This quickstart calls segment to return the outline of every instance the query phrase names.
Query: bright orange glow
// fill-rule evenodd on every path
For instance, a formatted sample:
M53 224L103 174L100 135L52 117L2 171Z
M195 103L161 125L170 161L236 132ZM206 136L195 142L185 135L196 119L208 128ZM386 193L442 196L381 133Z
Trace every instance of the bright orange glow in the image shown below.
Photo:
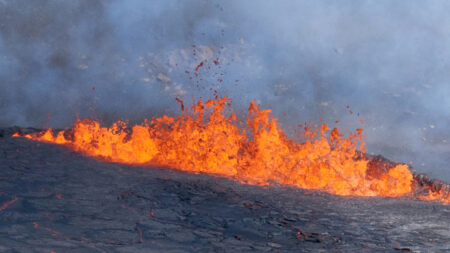
M428 188L428 195L422 196L418 196L418 199L422 200L431 201L437 201L445 203L450 204L450 191L441 189L437 190L430 189L430 187L426 187Z
M26 135L25 137L35 140L67 145L85 154L116 162L131 164L145 164L165 166L191 172L205 172L227 177L241 182L259 185L267 185L273 182L308 189L316 189L339 195L376 196L399 197L411 192L413 177L407 165L399 164L387 171L368 175L368 160L359 155L357 149L365 150L362 138L362 129L357 129L356 133L344 138L337 128L330 130L327 125L303 128L298 140L288 137L278 124L270 109L263 110L253 102L250 104L246 130L239 128L236 116L225 110L228 98L204 101L198 101L189 109L183 109L182 115L174 118L165 116L130 127L124 122L116 122L109 128L100 126L98 122L86 119L77 121L72 130L58 132L55 137L50 129L39 134Z

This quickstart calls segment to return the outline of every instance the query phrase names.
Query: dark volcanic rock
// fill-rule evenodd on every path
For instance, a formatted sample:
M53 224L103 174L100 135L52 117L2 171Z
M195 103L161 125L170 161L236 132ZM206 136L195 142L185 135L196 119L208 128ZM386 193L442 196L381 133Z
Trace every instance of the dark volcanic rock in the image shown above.
M4 128L0 128L0 137L8 137L14 134L14 133L18 133L22 135L25 134L35 133L38 132L42 131L42 129L30 128L22 128L17 126L13 126L13 127Z
M244 185L228 180L205 175L195 175L173 170L148 167L137 167L104 162L75 153L66 147L36 142L21 138L10 138L9 133L0 139L0 252L311 252L450 252L450 206L437 203L417 201L408 199L343 197L288 187L261 187ZM429 182L423 178L416 182Z

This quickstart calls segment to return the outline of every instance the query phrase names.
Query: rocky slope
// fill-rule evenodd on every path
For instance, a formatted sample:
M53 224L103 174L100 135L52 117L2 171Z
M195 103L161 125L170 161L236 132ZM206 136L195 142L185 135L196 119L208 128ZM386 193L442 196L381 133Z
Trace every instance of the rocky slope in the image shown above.
M378 198L340 197L318 192L282 186L262 187L245 185L225 179L204 175L189 174L165 168L137 167L104 162L78 154L63 146L35 142L22 138L8 137L18 129L9 128L0 130L0 252L265 252L399 252L403 251L432 252L450 252L450 206L439 203L413 200L406 198ZM416 175L416 183L436 185L435 181Z

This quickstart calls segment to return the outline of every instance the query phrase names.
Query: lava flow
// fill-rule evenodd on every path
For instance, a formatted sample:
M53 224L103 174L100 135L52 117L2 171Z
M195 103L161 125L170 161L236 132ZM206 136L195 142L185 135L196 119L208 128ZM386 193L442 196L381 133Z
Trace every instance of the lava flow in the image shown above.
M66 145L87 155L98 157L110 161L131 164L144 164L165 166L185 171L209 173L227 177L245 183L260 185L267 185L273 182L308 189L316 189L339 195L400 197L411 193L414 187L412 174L406 164L398 164L387 170L375 170L368 165L369 161L359 149L364 150L361 128L346 138L335 128L330 130L328 126L313 127L307 126L302 128L297 140L289 137L279 125L269 109L263 110L253 102L250 105L245 129L241 129L235 115L224 109L229 99L225 97L221 99L194 102L190 109L185 109L182 105L182 114L176 118L166 116L146 121L142 124L129 127L126 122L118 121L109 128L100 126L99 122L87 119L77 121L72 129L58 132L55 136L51 128L38 134L28 134L24 136L30 139ZM450 202L448 194L433 194L429 193L424 199Z

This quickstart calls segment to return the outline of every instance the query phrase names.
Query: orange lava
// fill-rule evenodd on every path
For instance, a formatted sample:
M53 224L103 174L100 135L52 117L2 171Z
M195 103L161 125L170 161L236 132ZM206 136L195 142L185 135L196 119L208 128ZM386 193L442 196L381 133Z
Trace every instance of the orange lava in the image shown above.
M130 127L124 122L116 122L109 128L101 126L98 122L87 119L77 121L72 130L58 132L55 137L51 129L38 134L25 135L25 137L35 140L67 145L82 153L115 162L131 164L147 164L171 167L185 171L210 173L257 185L267 185L274 183L289 185L307 189L316 189L339 195L374 196L383 196L396 197L411 193L413 177L406 164L399 164L384 173L368 176L368 160L358 155L357 148L364 150L361 128L346 138L335 128L330 130L326 124L316 127L304 127L296 140L287 136L269 109L263 110L254 102L250 103L246 129L241 129L235 115L225 109L228 98L204 101L198 101L189 109L183 109L181 115L177 117L164 116Z
M450 204L450 191L442 189L435 191L432 189L428 189L428 195L422 196L418 196L417 198L421 200L430 201L438 201L444 203Z

